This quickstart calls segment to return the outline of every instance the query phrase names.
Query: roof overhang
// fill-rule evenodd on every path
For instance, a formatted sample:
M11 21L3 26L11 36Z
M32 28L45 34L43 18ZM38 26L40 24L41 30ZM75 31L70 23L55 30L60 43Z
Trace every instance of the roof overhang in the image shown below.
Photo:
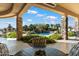
M54 6L52 3L28 3L25 7L19 14L21 16L23 13L25 13L31 6L35 6L47 10L53 11L58 13L62 15L71 15L71 16L79 17L79 13L77 13L77 11L79 10L79 7L78 6L76 7L76 13L74 8L75 8L75 6L73 7L74 4L72 4L72 6L71 5L72 9L70 11L69 8L67 8L68 7L62 6L63 4L60 5L60 4L58 4ZM66 4L65 2L64 4ZM74 10L74 12L72 10ZM78 10L77 9L78 8ZM79 5L79 4L78 4Z
M3 3L5 4L1 3L0 4L0 18L13 17L18 15L21 16L32 6L34 6L45 9L46 10L54 11L60 14L65 15L71 15L77 17L79 17L79 10L78 12L79 8L79 4L75 3L77 4L67 3L62 3L54 5L53 3L26 3L28 4L24 3Z
M15 16L22 10L25 4L23 3L3 3L5 4L1 3L0 6L0 18L1 18L14 17Z

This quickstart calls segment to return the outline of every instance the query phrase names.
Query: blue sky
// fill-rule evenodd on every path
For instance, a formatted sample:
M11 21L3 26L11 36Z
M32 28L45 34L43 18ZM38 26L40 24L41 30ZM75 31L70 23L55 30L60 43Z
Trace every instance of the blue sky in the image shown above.
M60 24L61 22L61 16L63 16L59 14L54 12L54 11L45 10L34 6L32 6L27 12L23 14L22 19L23 17L23 25L27 24L25 25L34 24ZM16 18L1 18L0 21L0 28L5 28L9 25L7 24L10 24L14 27L16 28ZM74 19L72 17L68 17L68 22L69 26L74 26Z
M1 18L0 21L0 29L2 29L8 27L9 23L10 24L15 28L16 28L16 18Z
M60 23L61 19L60 21L61 17L62 16L57 13L47 10L46 10L32 6L24 15L23 13L23 17L22 15L24 21L27 21L22 23L24 24L22 25L26 24L30 25L28 24L37 24L35 23L40 24L40 23L43 24L45 23L46 24L51 24Z

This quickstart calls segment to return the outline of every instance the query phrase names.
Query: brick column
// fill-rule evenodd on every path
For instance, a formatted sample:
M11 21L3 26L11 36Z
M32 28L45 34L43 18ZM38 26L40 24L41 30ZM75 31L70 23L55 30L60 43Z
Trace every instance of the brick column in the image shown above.
M68 17L66 16L62 16L61 25L61 33L64 40L68 40Z
M22 17L17 16L17 20L16 18L17 22L16 20L17 26L17 40L20 40L22 37Z

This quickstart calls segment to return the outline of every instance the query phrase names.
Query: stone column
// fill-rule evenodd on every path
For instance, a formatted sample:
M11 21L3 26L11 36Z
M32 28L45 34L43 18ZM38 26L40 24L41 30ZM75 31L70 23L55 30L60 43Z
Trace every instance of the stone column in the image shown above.
M20 40L22 37L22 17L17 16L17 20L16 18L17 22L16 20L17 26L17 40Z
M64 40L68 40L68 17L66 16L62 16L61 25L61 34Z
M79 41L79 20L76 16L74 20L75 20L75 28L74 29L76 33L76 39L78 39Z

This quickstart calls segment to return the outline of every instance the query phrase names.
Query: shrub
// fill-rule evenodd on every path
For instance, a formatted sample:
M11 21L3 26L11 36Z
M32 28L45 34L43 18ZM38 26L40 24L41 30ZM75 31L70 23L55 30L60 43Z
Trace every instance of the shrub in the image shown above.
M30 34L29 36L35 37L39 37L41 35L37 34Z
M24 42L31 43L33 41L31 39L35 37L39 37L39 35L37 34L32 34L25 36L20 39Z
M55 41L50 39L50 38L45 36L41 36L38 34L30 34L32 35L25 36L22 38L21 39L22 41L28 43L32 43L32 38L37 38L37 37L41 39L46 39L47 40L47 44L51 43L55 43Z
M73 32L68 32L68 36L70 37L75 36L75 33Z
M47 39L47 44L54 43L56 43L56 41L51 39Z
M7 38L7 35L6 34L1 37L6 38Z
M31 41L30 41L32 37L30 36L25 36L20 39L24 42L31 43Z
M62 36L60 34L56 33L49 36L50 39L55 40L62 39Z
M5 35L7 35L7 38L16 38L16 32L11 32Z

